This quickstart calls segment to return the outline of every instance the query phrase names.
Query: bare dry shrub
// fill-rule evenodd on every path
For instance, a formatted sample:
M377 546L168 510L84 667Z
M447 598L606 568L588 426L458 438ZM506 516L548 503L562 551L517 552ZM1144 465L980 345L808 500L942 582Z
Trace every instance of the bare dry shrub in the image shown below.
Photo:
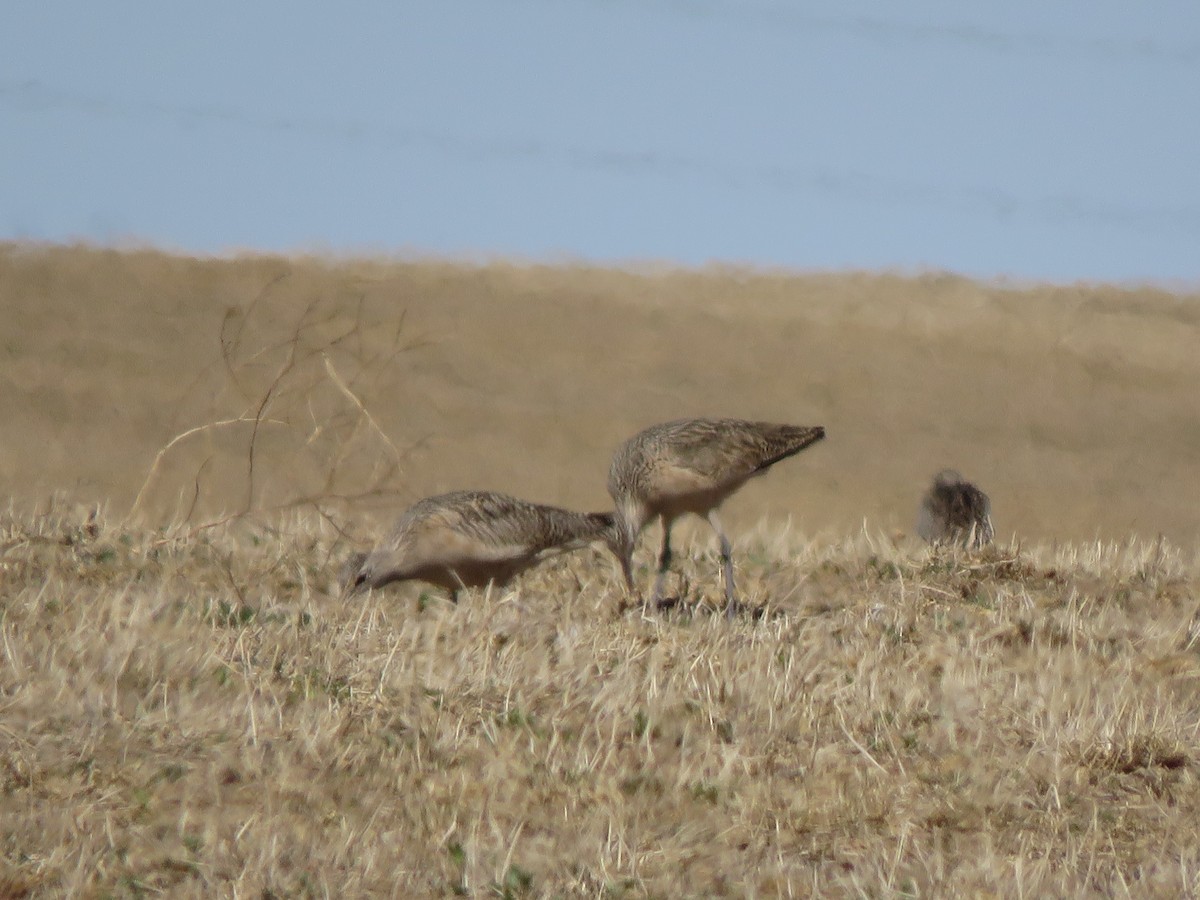
M360 398L364 389L374 395L395 376L404 355L423 343L406 334L404 310L393 302L369 302L364 293L275 297L276 288L292 275L284 266L244 305L227 307L214 337L220 353L185 389L178 405L203 420L185 427L159 449L132 506L135 516L174 498L174 524L204 528L237 516L278 513L296 507L314 507L326 515L366 499L396 498L409 446L397 447ZM213 519L214 504L231 502L235 503ZM209 519L197 525L198 510L207 511Z

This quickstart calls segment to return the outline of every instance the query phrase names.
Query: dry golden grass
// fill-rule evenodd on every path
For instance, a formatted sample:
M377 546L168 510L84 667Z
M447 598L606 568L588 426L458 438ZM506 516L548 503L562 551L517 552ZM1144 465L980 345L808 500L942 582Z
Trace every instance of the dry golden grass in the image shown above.
M998 536L1047 541L1165 537L1187 547L1200 540L1200 508L1194 491L1200 373L1200 298L1143 289L987 285L949 276L795 275L727 270L631 273L587 268L261 257L198 261L155 252L0 246L0 421L0 488L28 507L56 490L123 514L134 501L160 449L189 428L205 428L171 447L148 486L140 511L154 524L194 507L193 522L244 508L251 492L246 469L252 427L242 420L261 414L253 505L261 509L309 498L392 492L381 504L354 503L354 516L374 515L369 534L407 501L446 490L477 486L577 508L605 508L608 460L621 441L649 423L689 415L725 415L827 426L828 441L745 491L725 512L732 534L766 517L836 536L862 527L911 530L920 496L938 469L955 467L991 496ZM369 423L335 382L327 363L373 417Z
M1177 897L1200 889L1199 603L1196 560L1162 543L993 550L977 557L945 554L867 534L823 544L767 525L738 543L741 585L761 615L725 622L711 553L682 560L682 607L658 618L624 611L613 561L587 551L545 567L505 592L473 593L456 608L411 586L346 602L330 592L333 563L346 545L321 518L292 516L269 525L244 520L185 539L56 511L4 518L0 562L0 785L0 895L389 896L1080 896L1088 894Z
M1195 449L1200 441L1200 298L1142 289L984 285L946 276L790 275L727 270L635 273L584 268L255 257L200 261L146 251L0 246L0 486L11 499L0 529L0 895L467 896L1178 896L1200 892L1200 611ZM333 584L339 564L411 498L453 488L483 487L577 508L606 508L605 476L612 449L644 424L696 413L826 425L828 441L740 492L727 509L740 590L758 615L725 622L709 533L680 529L676 611L649 619L625 607L613 561L591 551L556 560L504 591L474 593L456 608L412 585L346 600ZM992 496L999 545L979 555L933 554L906 535L931 474L953 465ZM644 585L656 538L649 534L639 557Z

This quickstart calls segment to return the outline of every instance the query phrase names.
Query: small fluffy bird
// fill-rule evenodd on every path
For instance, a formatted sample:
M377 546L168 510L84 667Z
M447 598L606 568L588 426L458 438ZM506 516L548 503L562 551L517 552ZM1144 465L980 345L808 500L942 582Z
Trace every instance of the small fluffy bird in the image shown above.
M415 503L399 517L388 537L368 553L350 557L348 579L352 590L364 590L406 580L421 580L446 589L455 603L462 588L505 585L517 575L551 556L599 542L614 550L615 542L614 519L612 512L584 513L533 503L492 491L459 491L426 498Z
M930 488L922 498L917 525L918 535L931 544L955 543L970 549L977 549L991 542L994 536L990 498L976 486L965 479L956 470L946 469L936 475Z
M706 518L716 532L719 542L728 618L737 612L730 543L716 514L722 503L752 478L764 474L774 464L797 453L826 436L823 426L799 426L729 419L694 418L672 421L651 426L630 438L614 453L607 486L616 508L616 550L630 595L638 596L632 573L632 556L640 533L655 517L662 521L663 537L651 605L657 607L661 601L664 581L671 563L670 529L678 517L690 513Z

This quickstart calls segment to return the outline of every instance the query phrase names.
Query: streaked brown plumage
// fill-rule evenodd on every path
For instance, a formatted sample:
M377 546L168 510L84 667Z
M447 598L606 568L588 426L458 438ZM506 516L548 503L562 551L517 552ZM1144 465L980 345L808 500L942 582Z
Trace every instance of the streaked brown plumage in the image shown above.
M945 543L956 543L968 548L979 548L991 542L994 536L990 499L980 489L953 470L947 468L936 475L931 487L922 498L917 525L918 534L926 541L934 544Z
M459 589L493 584L500 586L547 557L598 542L614 547L614 518L612 513L583 513L525 501L492 491L459 491L421 499L400 516L388 537L360 562L351 580L354 589L366 589L404 580L422 580L447 589L456 603Z
M640 531L656 517L662 521L663 539L652 602L656 607L660 601L664 581L671 562L670 531L675 519L689 512L707 518L719 538L728 616L736 611L730 544L715 513L723 502L753 477L765 473L773 464L797 453L825 436L823 426L808 427L729 419L680 419L655 425L633 436L617 450L609 473L608 489L616 504L616 550L629 591L637 595L632 573L632 556Z

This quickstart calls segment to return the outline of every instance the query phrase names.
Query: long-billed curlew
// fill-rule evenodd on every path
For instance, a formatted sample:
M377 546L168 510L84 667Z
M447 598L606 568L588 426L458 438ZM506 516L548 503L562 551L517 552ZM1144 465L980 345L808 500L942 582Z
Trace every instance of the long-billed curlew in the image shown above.
M978 487L963 478L957 471L946 469L936 475L932 485L922 499L917 524L918 534L929 543L956 543L968 548L979 548L991 542L994 536L990 499Z
M613 513L583 513L532 503L492 491L459 491L422 499L402 513L388 537L360 560L353 558L351 564L358 563L349 580L353 589L366 589L404 580L422 580L447 589L456 603L460 589L494 584L501 587L521 572L554 554L580 548L594 542L602 542L612 549L616 546Z
M633 436L617 450L610 469L608 489L616 504L616 551L630 594L637 594L632 573L632 555L640 532L656 516L662 521L663 537L652 601L656 608L660 602L664 581L671 562L670 531L675 519L689 512L706 518L718 535L725 589L727 617L735 614L736 606L730 543L715 512L721 504L751 478L766 472L773 464L797 453L825 436L823 426L808 427L728 419L686 419L657 424Z

